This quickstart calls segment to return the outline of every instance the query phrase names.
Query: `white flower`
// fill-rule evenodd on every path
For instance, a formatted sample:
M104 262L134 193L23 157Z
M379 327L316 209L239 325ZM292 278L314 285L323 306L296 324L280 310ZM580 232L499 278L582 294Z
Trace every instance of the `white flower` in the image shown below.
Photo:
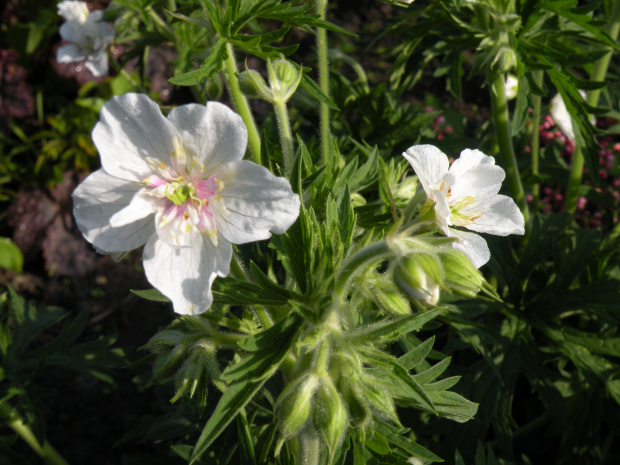
M240 116L222 104L210 101L206 106L191 104L173 109L166 118L161 113L157 104L143 94L126 94L112 99L103 106L99 123L95 126L92 136L101 156L102 169L91 174L74 192L74 215L83 234L99 251L115 256L146 244L143 254L145 272L150 283L171 299L176 313L193 314L204 312L212 302L211 285L216 276L226 276L229 272L233 245L270 238L271 233L282 233L298 218L300 201L286 179L276 177L262 166L243 160L247 141L247 130Z
M418 145L409 148L403 155L410 163L415 171L429 200L434 203L435 220L445 235L459 240L452 245L468 256L477 269L490 259L490 253L485 240L477 234L456 229L452 226L464 227L472 231L504 236L510 234L524 234L524 218L514 201L509 197L498 194L505 175L504 169L495 165L495 159L477 150L466 149L450 167L448 157L437 148L431 145Z
M57 52L57 63L69 63L84 60L86 68L96 77L104 76L108 71L108 57L106 49L114 35L114 30L106 23L102 21L103 11L97 10L89 14L86 2L66 0L58 4L58 14L62 16L67 20L60 26L59 34L68 44L59 48Z

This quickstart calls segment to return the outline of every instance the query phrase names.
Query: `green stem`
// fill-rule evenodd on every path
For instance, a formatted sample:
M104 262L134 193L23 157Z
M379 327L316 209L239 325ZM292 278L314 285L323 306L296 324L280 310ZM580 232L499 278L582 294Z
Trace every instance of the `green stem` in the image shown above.
M351 256L344 262L335 278L335 287L334 291L337 297L334 302L339 304L343 299L348 285L351 279L366 266L372 262L377 262L386 258L393 254L387 242L383 240L363 248Z
M319 77L319 84L320 88L325 95L329 97L329 77L328 64L327 39L326 30L323 28L318 28L317 33L317 46ZM322 162L326 165L329 159L330 146L329 127L329 107L324 103L320 103L320 125ZM327 0L317 0L316 5L316 12L321 20L325 20L325 16L327 4Z
M299 440L298 460L297 463L307 465L319 465L321 454L321 445L318 434L314 430L310 431L307 427L300 435Z
M233 48L231 43L227 43L227 56L225 64L226 70L226 77L230 94L236 109L246 125L248 132L248 144L257 164L261 164L261 146L260 137L250 110L247 100L240 89L238 80L236 75L237 71L237 67Z
M532 174L536 177L539 173L540 133L539 129L541 113L541 96L532 93L533 110L532 117L532 123L533 129L531 143L531 148ZM539 184L535 183L533 187L533 208L534 212L537 212L539 208ZM533 71L533 78L536 84L540 87L542 87L543 79L544 75L542 70Z
M0 418L7 419L7 425L12 429L43 459L49 464L54 465L68 465L64 458L55 450L46 439L42 448L35 437L30 427L24 423L22 418L7 402L0 402Z
M494 124L497 138L500 149L500 157L502 161L502 165L505 170L512 196L523 214L526 224L528 223L529 214L520 176L516 158L511 138L507 101L505 95L505 74L497 72L493 74L491 81L491 101Z
M578 144L575 148L572 159L566 196L565 210L569 212L574 216L579 195L579 190L582 180L584 161L583 154ZM620 1L616 1L610 16L609 22L603 27L603 31L607 33L614 42L616 40L620 31ZM590 78L591 81L604 81L613 51L610 49L608 53L602 57L594 64ZM601 89L595 89L587 92L586 102L591 106L597 107Z
M276 99L273 103L279 128L283 157L284 166L286 174L289 178L293 167L294 157L293 141L286 103L283 99Z

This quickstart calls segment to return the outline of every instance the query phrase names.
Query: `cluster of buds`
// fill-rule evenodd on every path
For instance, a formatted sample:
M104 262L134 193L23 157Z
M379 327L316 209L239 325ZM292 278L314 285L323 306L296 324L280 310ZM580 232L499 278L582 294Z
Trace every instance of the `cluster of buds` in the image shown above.
M303 75L302 70L297 68L293 63L283 58L272 61L267 59L267 65L269 86L257 71L248 69L238 75L239 83L243 93L252 98L259 98L267 101L271 103L277 102L284 103L288 101L297 89Z
M453 294L463 297L474 298L481 290L490 295L496 295L479 270L474 267L470 259L461 251L448 247L441 247L433 251L412 252L400 257L396 262L392 272L393 279L398 289L413 301L429 305L435 305L439 301L441 289Z
M196 396L202 409L206 404L206 400L209 380L219 387L224 387L219 379L221 374L216 357L217 346L210 335L210 328L200 317L186 317L177 321L167 329L159 332L151 338L143 348L156 356L153 365L153 378L151 382L173 379L175 384L176 393L170 402L174 402L185 395L191 398Z

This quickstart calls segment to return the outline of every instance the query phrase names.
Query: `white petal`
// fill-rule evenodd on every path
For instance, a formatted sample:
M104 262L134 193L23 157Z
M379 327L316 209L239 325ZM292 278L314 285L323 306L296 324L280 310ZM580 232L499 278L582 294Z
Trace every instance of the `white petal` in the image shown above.
M163 242L155 235L148 241L143 254L145 272L150 283L172 300L175 312L181 314L189 314L193 315L205 312L213 301L211 290L212 283L216 276L225 276L229 273L230 261L232 257L232 246L228 241L221 239L216 248L209 238L198 233L192 235L190 247L173 247Z
M96 77L100 77L105 76L108 72L108 58L107 51L103 49L89 56L85 62L86 68Z
M116 212L110 219L111 226L116 228L127 225L151 215L155 214L157 210L157 202L158 200L147 194L147 190L143 187L133 196L129 204L124 208Z
M511 197L500 195L497 195L480 200L470 208L480 211L483 214L471 224L466 226L467 229L478 232L483 232L496 235L503 236L511 234L524 234L524 217L516 204ZM463 209L463 213L467 213L467 209Z
M449 161L446 155L436 147L431 145L417 145L410 148L402 155L408 160L415 171L427 195L432 184L442 181L444 176L448 171Z
M512 74L508 74L506 79L505 88L505 96L507 100L513 99L517 96L518 92L518 78Z
M67 41L77 44L83 44L88 43L91 39L87 31L84 27L84 25L76 21L71 20L65 22L60 26L59 31L60 36Z
M473 265L477 268L479 268L490 260L490 252L485 239L477 234L463 231L455 229L451 229L451 236L460 240L451 244L456 249L462 252L471 260Z
M224 105L217 102L208 102L206 106L195 104L189 104L174 108L169 114L168 118L181 134L184 146L191 156L198 156L205 168L205 173L213 174L224 164L242 159L245 153L247 142L247 130L240 116Z
M249 161L240 161L227 164L215 174L216 178L223 182L224 187L220 194L223 203L227 210L227 214L216 216L218 231L231 242L237 244L266 239L270 237L272 233L280 234L287 230L295 221L299 215L300 201L299 196L292 191L290 184L285 178L276 177L265 168Z
M575 140L575 136L572 123L571 117L568 111L560 93L558 93L551 101L549 110L552 118L555 123L561 130L567 138L573 141Z
M180 136L174 127L161 113L157 104L143 94L128 93L120 96L114 97L105 104L101 112L100 120L96 125L93 131L92 138L100 153L103 168L110 174L119 178L139 182L152 174L150 169L145 160L149 156L169 166L173 149L172 139Z
M450 236L450 229L448 226L452 225L451 214L449 206L444 192L435 189L431 189L431 191L428 195L429 198L435 201L434 210L435 208L435 219L436 223L440 226L441 230L448 236Z
M57 53L57 57L56 59L58 63L69 63L84 60L82 59L86 58L84 54L79 51L78 47L74 44L68 44L58 48Z
M88 176L76 189L73 194L74 214L78 226L85 238L97 248L107 253L129 251L142 246L155 231L153 217L149 216L141 218L120 227L113 227L110 223L111 217L129 205L134 197L142 188L141 184L125 181L112 176L101 169Z
M89 13L88 8L86 3L81 1L76 1L66 0L61 2L57 5L58 9L58 14L62 16L67 20L73 20L79 22L85 22Z
M476 198L497 194L501 188L501 184L505 177L505 172L501 167L489 164L480 164L472 167L457 177L451 187L451 195L450 204L453 204L468 196ZM455 161L453 166L457 163Z
M457 179L464 175L468 171L473 168L482 165L495 165L495 160L492 156L488 156L478 150L465 149L461 153L458 159L455 160L451 166L449 171Z

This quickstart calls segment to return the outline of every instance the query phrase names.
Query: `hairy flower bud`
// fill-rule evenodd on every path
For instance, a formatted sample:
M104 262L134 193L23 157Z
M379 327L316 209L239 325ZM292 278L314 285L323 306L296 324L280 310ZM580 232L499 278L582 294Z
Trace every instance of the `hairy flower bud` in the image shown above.
M274 61L268 60L267 63L270 87L274 100L279 100L285 102L289 100L296 90L301 80L303 74L301 70L297 69L292 63L285 59L279 59Z
M475 268L470 259L463 253L455 249L446 249L438 253L440 261L444 270L444 283L451 292L458 295L471 298L475 297L484 286L486 282L479 270Z
M378 381L366 376L364 378L364 394L365 398L372 407L382 415L385 415L391 419L394 423L400 424L398 418L392 397L388 392L377 387L378 385Z
M273 101L273 93L261 75L257 71L246 68L246 71L242 72L237 75L241 91L249 98L258 98L269 101Z
M401 258L394 268L393 273L394 282L400 290L411 298L430 305L435 305L439 299L440 290L440 286L442 282L442 274L440 265L436 257L427 253L412 253Z
M279 396L276 402L276 415L279 421L281 434L284 439L288 439L298 433L305 424L309 417L312 404L312 399L319 382L319 378L313 374L309 374L299 378L287 386Z
M348 420L346 410L343 402L329 375L325 374L321 379L319 386L315 395L315 401L313 407L313 423L315 427L328 447L331 452L335 451L339 446L348 427Z

